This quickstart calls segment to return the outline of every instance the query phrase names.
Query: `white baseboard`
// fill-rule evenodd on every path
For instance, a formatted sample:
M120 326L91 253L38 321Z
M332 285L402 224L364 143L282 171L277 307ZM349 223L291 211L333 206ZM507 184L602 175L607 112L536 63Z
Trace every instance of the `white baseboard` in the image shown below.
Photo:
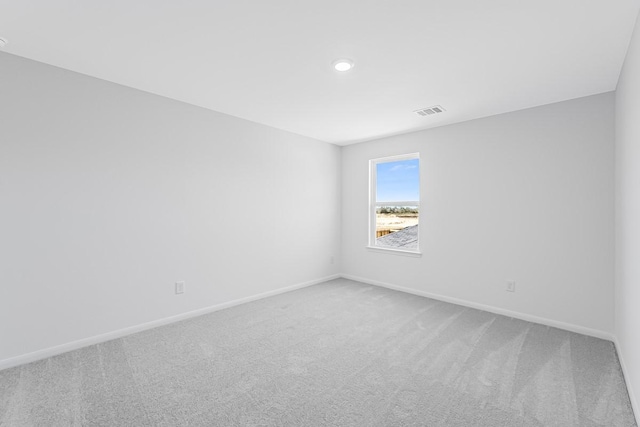
M615 346L617 355L620 362L621 368L631 404L636 420L640 421L639 416L640 418L640 402L636 399L636 395L630 382L630 377L628 373L628 369L625 360L620 344L616 336L613 341Z
M614 341L614 335L610 333L577 325L562 322L544 318L533 315L522 313L460 299L418 290L366 278L341 273L340 277L364 283L400 291L441 301L485 311L506 316L561 329L586 335L611 341Z
M0 370L6 369L46 358L84 347L108 341L160 326L199 316L216 311L313 285L341 277L347 279L400 291L416 295L464 306L537 323L616 342L612 334L602 331L508 310L451 297L413 289L362 277L345 274L336 274L247 297L157 320L91 337L40 350L0 361ZM622 355L618 353L622 363Z
M285 287L239 299L215 305L165 318L110 332L63 344L14 357L8 359L0 360L0 370L6 369L40 360L63 353L130 335L135 333L187 319L199 316L246 303L302 288L310 286L341 277L339 273L321 278Z

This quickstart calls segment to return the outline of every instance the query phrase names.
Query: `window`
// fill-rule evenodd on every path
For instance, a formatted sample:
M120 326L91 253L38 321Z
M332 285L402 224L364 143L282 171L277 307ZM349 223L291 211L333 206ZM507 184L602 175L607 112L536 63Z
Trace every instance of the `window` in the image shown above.
M419 153L370 160L370 196L369 247L418 253L419 235L418 229L420 204L419 177Z

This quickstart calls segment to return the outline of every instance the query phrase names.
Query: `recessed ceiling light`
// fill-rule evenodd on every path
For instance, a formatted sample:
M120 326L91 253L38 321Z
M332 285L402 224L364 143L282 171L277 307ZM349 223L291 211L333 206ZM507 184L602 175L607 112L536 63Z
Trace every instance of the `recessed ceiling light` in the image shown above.
M334 61L332 65L336 71L343 72L348 71L353 68L354 64L352 60L348 59L339 59Z
M8 40L4 38L0 37L0 48L3 48L8 42Z

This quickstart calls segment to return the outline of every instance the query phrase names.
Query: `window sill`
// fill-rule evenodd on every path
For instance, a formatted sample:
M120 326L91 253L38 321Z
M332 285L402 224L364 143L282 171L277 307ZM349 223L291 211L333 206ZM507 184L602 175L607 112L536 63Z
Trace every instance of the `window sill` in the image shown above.
M380 247L376 246L367 246L366 249L371 252L386 253L396 255L411 257L419 257L423 256L421 252L405 250L389 248Z

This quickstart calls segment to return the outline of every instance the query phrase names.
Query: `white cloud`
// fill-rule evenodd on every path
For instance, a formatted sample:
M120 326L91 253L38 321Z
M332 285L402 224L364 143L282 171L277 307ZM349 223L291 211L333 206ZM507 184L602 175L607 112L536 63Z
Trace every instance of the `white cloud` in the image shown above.
M416 168L418 166L414 165L398 164L389 169L390 172L394 172L400 170L407 170Z

